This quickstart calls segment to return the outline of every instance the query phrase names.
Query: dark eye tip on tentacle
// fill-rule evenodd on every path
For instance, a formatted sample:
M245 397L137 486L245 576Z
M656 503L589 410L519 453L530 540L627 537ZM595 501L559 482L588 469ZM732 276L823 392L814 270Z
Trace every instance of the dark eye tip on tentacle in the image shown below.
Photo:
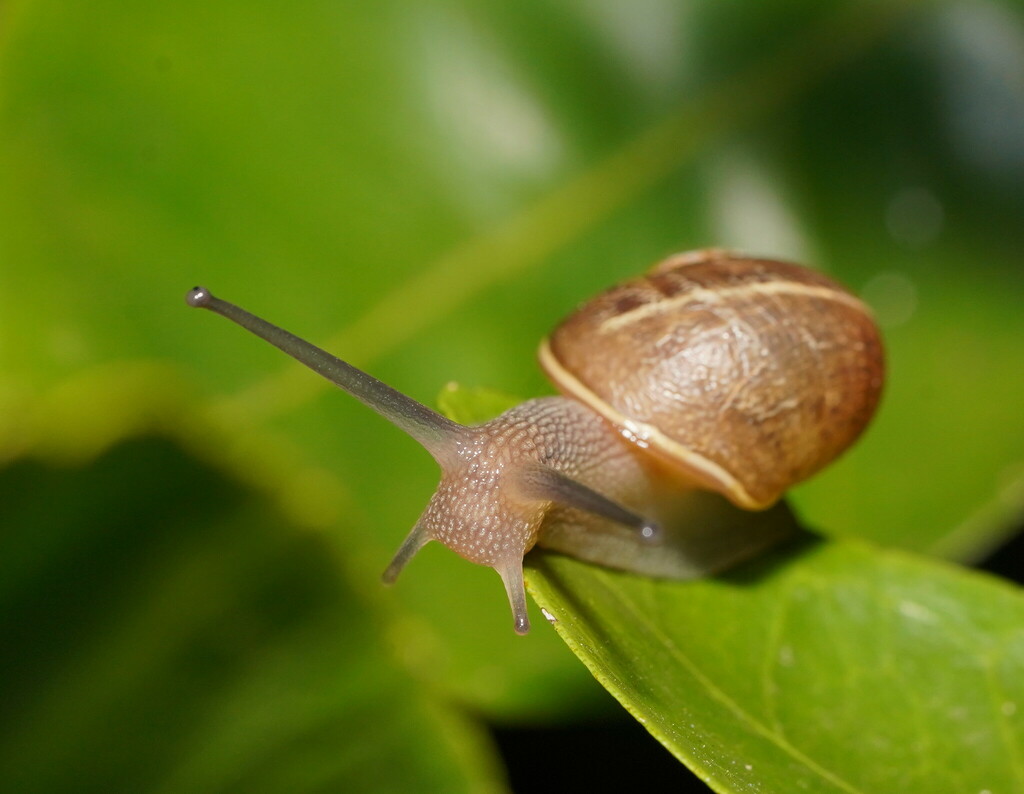
M194 286L185 296L186 303L193 308L205 308L210 305L214 297L205 287L199 286Z
M645 541L652 544L660 543L663 537L663 531L660 525L656 523L648 521L639 527L639 536Z

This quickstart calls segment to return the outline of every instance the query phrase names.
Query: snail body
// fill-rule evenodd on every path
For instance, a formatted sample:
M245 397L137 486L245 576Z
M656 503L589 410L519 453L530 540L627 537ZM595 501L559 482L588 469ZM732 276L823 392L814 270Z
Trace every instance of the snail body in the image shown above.
M880 336L868 310L857 298L823 275L796 265L715 250L681 254L662 261L648 273L598 295L564 320L541 346L540 362L563 395L529 400L484 424L470 427L457 424L311 344L195 287L186 298L191 305L211 309L252 331L333 381L417 439L439 463L443 476L433 497L383 575L390 583L424 544L435 539L473 562L493 567L502 576L519 634L529 630L521 559L536 544L592 561L645 574L683 578L720 569L759 550L779 536L778 523L749 518L777 503L783 492L827 465L860 435L875 410L884 377Z

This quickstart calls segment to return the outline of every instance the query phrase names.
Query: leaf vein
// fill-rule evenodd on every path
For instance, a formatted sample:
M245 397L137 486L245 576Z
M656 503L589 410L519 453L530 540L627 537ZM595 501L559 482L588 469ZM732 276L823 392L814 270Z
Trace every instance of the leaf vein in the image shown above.
M701 670L697 664L682 651L638 605L619 590L611 586L609 574L602 572L598 578L612 598L618 599L634 618L637 625L645 630L667 649L673 658L677 660L706 691L709 696L716 700L751 730L774 745L823 779L849 794L867 794L854 785L819 763L788 741L786 737L774 731L751 714Z

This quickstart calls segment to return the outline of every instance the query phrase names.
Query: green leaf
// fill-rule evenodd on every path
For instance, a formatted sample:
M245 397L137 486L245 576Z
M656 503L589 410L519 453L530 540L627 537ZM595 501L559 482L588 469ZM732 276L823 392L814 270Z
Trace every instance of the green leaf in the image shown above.
M481 424L495 417L521 402L522 399L493 390L481 387L475 388L467 388L455 383L448 383L438 397L438 410L448 418L465 425Z
M295 503L342 502L348 541L360 550L359 584L370 588L426 502L438 475L429 457L353 403L269 350L181 306L180 295L198 281L338 353L427 403L451 379L530 396L548 390L532 361L537 342L573 305L675 250L721 244L808 261L866 293L886 327L891 377L878 422L855 451L792 496L810 522L826 531L964 558L976 557L1024 514L1021 311L1024 186L1020 95L1014 82L1021 35L1019 4L905 2L599 3L564 0L346 3L318 0L289 4L222 0L157 3L21 1L8 4L0 37L0 459L21 449L26 409L76 380L142 363L174 368L167 389L198 387L232 454L255 480L317 472ZM510 635L500 586L493 574L429 548L387 596L404 616L399 629L419 676L492 714L533 716L569 709L595 692L554 637L537 632L525 642ZM136 412L125 405L95 421L110 428ZM51 438L80 431L67 424L53 424Z
M343 550L324 533L287 520L268 500L191 458L168 441L148 439L121 443L87 464L72 467L23 458L0 471L0 632L5 637L0 659L0 789L13 792L209 792L238 790L266 792L435 790L477 792L502 790L490 749L478 730L426 694L394 659L388 642L386 613L354 590L341 574Z
M733 573L701 582L671 583L607 571L556 555L531 556L527 583L558 632L604 686L657 738L718 792L760 791L869 792L1010 792L1024 788L1024 601L1019 590L995 579L901 553L854 543L806 541Z

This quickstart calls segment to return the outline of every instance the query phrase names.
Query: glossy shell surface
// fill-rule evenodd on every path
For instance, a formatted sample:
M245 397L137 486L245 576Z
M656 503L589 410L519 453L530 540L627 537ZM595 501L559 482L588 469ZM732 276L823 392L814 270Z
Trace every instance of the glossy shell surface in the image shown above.
M880 335L869 310L855 296L819 272L785 262L752 258L724 251L700 251L669 257L640 278L625 282L595 297L566 319L541 346L540 362L559 389L598 411L629 440L651 450L697 484L721 492L739 506L754 509L770 506L791 486L807 478L838 456L860 435L875 411L885 375Z

